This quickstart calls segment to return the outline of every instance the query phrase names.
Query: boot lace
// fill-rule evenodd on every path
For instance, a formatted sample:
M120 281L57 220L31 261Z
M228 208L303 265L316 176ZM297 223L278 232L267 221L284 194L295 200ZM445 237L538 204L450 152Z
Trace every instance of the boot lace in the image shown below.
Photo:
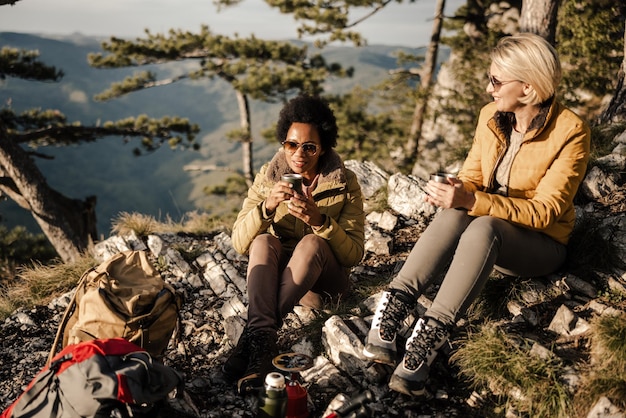
M404 301L399 298L397 293L392 292L389 296L383 309L381 317L379 326L381 338L388 341L392 340L399 329L402 322L408 317L409 313L413 308L413 305Z
M414 332L407 346L407 350L405 354L405 366L410 370L416 370L422 363L431 361L433 351L437 350L444 344L448 337L448 333L446 329L437 325L430 326L422 323L420 329Z

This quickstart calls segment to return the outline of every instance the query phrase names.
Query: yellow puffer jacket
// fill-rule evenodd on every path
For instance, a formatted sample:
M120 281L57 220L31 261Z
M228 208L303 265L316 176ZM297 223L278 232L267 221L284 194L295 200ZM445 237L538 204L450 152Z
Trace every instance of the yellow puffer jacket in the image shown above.
M574 197L585 175L590 149L590 130L586 123L574 113L553 99L541 109L524 136L523 144L512 162L507 196L495 194L495 171L506 150L507 139L513 126L513 113L497 112L495 103L488 104L481 110L472 147L459 175L466 189L475 191L476 202L469 214L473 216L489 215L509 221L514 224L542 232L561 243L567 244L575 223Z
M258 235L267 232L279 238L287 250L291 251L304 235L314 233L327 241L341 265L348 268L361 262L364 252L364 225L365 219L361 189L355 174L344 167L342 160L334 150L327 151L319 160L319 177L317 186L313 192L313 197L321 213L326 216L325 223L318 229L314 231L306 224L288 213L287 202L280 203L273 216L267 216L264 203L274 184L280 180L282 174L290 172L284 153L281 149L271 161L262 167L250 189L234 224L232 234L232 242L235 249L242 254L247 253L254 238Z

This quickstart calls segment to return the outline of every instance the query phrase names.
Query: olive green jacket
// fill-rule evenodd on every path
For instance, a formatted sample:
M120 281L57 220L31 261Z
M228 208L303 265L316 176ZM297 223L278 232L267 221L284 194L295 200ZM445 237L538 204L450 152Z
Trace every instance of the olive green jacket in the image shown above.
M269 233L280 239L285 249L291 252L304 235L313 233L327 241L340 264L346 267L354 266L360 262L364 254L364 225L365 219L361 189L355 174L344 166L342 160L334 150L329 150L319 158L319 179L312 195L325 220L322 226L313 231L311 227L288 213L287 202L282 202L271 216L265 211L265 201L275 183L280 180L282 174L291 172L285 158L284 152L280 149L271 161L263 166L251 186L233 227L232 244L239 253L246 254L254 238L261 233Z
M522 145L511 166L507 197L493 193L497 186L495 182L495 171L505 152L514 121L513 113L497 112L495 103L488 104L481 110L472 147L459 175L465 188L475 192L476 203L468 213L473 216L489 215L506 220L516 225L543 232L558 242L567 244L575 223L574 197L585 175L590 152L590 130L586 123L574 113L553 99L544 105L525 134Z

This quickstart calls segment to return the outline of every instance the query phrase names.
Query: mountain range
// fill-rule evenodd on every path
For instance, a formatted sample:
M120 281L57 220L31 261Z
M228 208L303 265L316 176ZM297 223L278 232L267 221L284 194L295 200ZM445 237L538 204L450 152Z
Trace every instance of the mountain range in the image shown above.
M65 115L69 123L77 121L86 126L143 114L156 118L168 115L185 117L202 128L197 139L201 146L199 151L175 150L165 147L147 155L135 157L132 152L137 140L126 141L118 137L107 137L92 143L75 146L38 149L54 159L36 161L51 187L70 197L82 199L90 195L97 195L98 233L108 235L112 220L122 212L138 212L163 220L168 217L178 222L184 213L195 210L218 214L225 210L233 210L231 204L216 196L207 196L203 191L204 187L223 183L231 171L241 170L240 144L227 139L225 133L238 127L239 116L235 94L229 85L219 80L182 81L171 85L136 92L123 97L105 102L95 102L92 96L130 75L135 69L95 69L87 64L87 54L102 51L100 44L103 39L75 34L64 37L48 37L40 35L0 32L0 46L39 51L41 61L63 71L65 76L57 83L29 81L13 78L0 79L0 98L2 106L9 107L18 113L31 108L56 109ZM362 47L330 46L321 51L327 61L355 69L353 78L330 81L326 89L335 93L346 92L356 86L369 87L382 81L396 64L395 52L400 50L417 55L424 53L424 48L416 48L373 45ZM254 142L254 168L258 168L272 156L277 146L276 142L266 142L259 133L273 125L281 105L251 101L252 123ZM23 225L33 232L40 231L29 213L21 209L10 200L0 202L1 221L8 226ZM138 69L155 71L159 78L179 74L186 66L198 64L185 62L167 64ZM184 168L191 165L218 166L224 170L206 171L189 171ZM316 49L309 45L309 51Z

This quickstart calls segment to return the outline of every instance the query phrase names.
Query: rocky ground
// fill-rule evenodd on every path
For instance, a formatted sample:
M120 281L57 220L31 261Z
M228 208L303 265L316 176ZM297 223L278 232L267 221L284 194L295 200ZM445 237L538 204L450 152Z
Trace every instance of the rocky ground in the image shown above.
M310 417L325 417L332 407L369 389L376 399L369 406L372 417L451 417L524 416L511 409L494 412L493 407L502 395L484 391L476 393L458 373L455 365L447 359L462 339L469 322L461 320L448 352L441 355L434 364L426 397L413 399L389 390L386 385L393 368L369 363L362 357L361 350L379 292L398 269L429 220L433 213L402 215L402 204L381 213L368 210L366 257L353 272L354 294L340 304L321 311L313 311L298 307L287 319L279 334L279 347L283 353L293 351L311 355L315 365L302 373L301 379L308 392ZM185 391L182 398L173 399L159 411L158 417L252 417L256 415L256 397L238 395L233 384L224 380L220 368L236 341L244 320L246 303L245 282L246 259L233 251L228 234L221 233L213 236L152 235L144 239L133 236L114 236L96 245L97 258L102 259L125 249L148 249L163 277L184 296L180 326L165 355L164 362L185 374ZM554 353L569 364L587 360L588 352L585 324L590 317L608 312L624 313L625 305L607 306L597 295L608 283L626 290L626 281L623 273L580 278L567 271L560 271L549 277L522 280L521 291L525 292L524 303L507 303L507 289L520 285L518 278L501 278L496 286L507 309L497 320L501 327ZM0 325L0 411L18 397L24 387L43 366L50 351L58 323L70 297L67 293L46 306L18 310ZM623 247L625 223L623 195L599 217L606 223L605 230ZM395 180L406 201L416 201L409 177ZM373 175L362 175L360 179L365 191ZM422 310L430 303L432 293L420 299ZM587 204L580 213L598 211ZM389 202L399 200L390 193ZM393 181L389 179L389 190L393 191ZM624 191L623 181L617 190Z
M303 380L309 394L309 409L312 418L326 416L328 406L337 395L352 397L369 388L375 395L377 400L370 405L371 417L472 417L487 416L488 394L477 395L459 376L444 354L435 362L427 396L417 400L387 390L386 382L392 369L385 366L369 364L361 359L340 359L336 365L332 360L337 357L328 343L348 352L363 342L370 313L366 296L360 305L356 294L354 299L345 303L354 307L347 312L332 316L334 312L314 312L301 308L289 317L280 333L279 346L282 352L294 351L305 352L317 359L313 369L303 373ZM255 417L256 398L238 396L233 385L222 378L220 367L232 347L227 331L234 328L225 317L226 306L236 297L243 297L235 288L238 280L233 280L221 295L216 294L216 285L210 286L206 273L209 269L200 256L189 265L190 271L202 272L167 277L185 295L180 332L171 343L164 361L186 375L185 399L170 401L170 409L161 411L161 417ZM49 306L39 306L29 310L19 311L1 325L0 376L0 406L4 407L19 395L22 388L43 365L50 350L58 321L68 297L64 296ZM395 230L394 255L378 256L369 253L354 276L356 283L377 283L382 286L400 265L423 228L422 223L411 223ZM230 251L219 249L227 244L228 238L221 235L222 244L216 245L215 239L177 236L159 237L184 247L188 254L209 250L213 259L218 259ZM584 355L584 350L572 350L582 339L560 344L562 351L569 351L571 356ZM557 304L543 307L544 313L538 312L548 322ZM228 266L236 266L240 279L244 273L244 263L228 262ZM520 333L533 327L518 325ZM182 265L170 258L169 265ZM375 288L367 287L371 291L376 295ZM353 341L340 343L341 339ZM369 301L370 308L376 302Z
M171 400L172 409L162 416L245 417L255 416L255 396L242 397L237 395L233 384L224 380L219 368L231 349L231 342L225 332L223 310L227 297L217 297L213 289L205 281L181 280L171 277L167 279L185 296L180 333L172 340L164 361L186 375L186 394L183 400ZM70 295L66 295L51 304L17 312L0 326L2 338L0 356L0 409L17 397L25 385L44 364L51 347L59 319ZM378 396L377 408L387 413L373 416L472 416L472 408L465 402L473 392L454 376L454 372L444 359L437 362L432 385L434 392L426 399L412 400L391 391L374 389ZM321 416L331 401L340 393L350 397L370 388L370 382L362 382L333 367L327 364L308 376L312 381L303 382L309 393L309 409L312 417ZM291 314L280 333L279 346L282 352L293 351L294 345L303 344L304 350L314 357L324 350L320 332L331 311L315 312L300 308L297 314ZM354 276L355 282L364 281L375 283L379 278L381 287L402 261L423 228L423 224L414 223L396 231L395 250L392 256L367 256ZM163 238L173 241L190 253L209 248L214 257L219 252L211 238L177 236ZM316 384L314 380L322 380L322 375L338 373L335 384ZM374 366L365 364L364 368L371 367L382 369L371 372L382 378L393 370L378 365ZM361 311L357 307L344 316L348 318ZM355 305L358 298L356 294L346 305ZM241 275L245 274L241 263L237 271ZM367 308L363 308L363 315L369 315Z

